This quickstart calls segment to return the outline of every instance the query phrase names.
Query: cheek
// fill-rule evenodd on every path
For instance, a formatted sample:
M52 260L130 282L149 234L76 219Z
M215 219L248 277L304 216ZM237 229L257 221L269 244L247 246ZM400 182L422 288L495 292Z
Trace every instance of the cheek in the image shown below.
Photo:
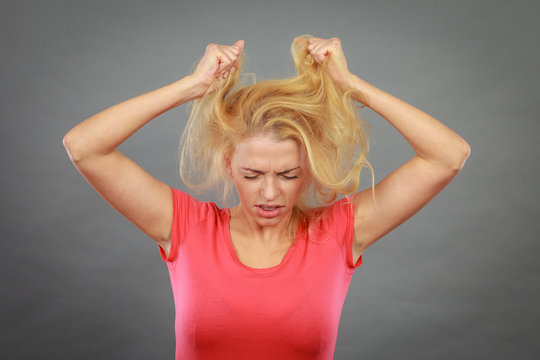
M258 187L255 181L245 181L244 179L240 179L240 180L235 182L236 187L238 194L242 197L248 197L253 195L257 193L258 191Z
M303 182L298 181L298 182L284 184L283 188L285 193L286 193L291 197L298 197L301 193L303 189Z

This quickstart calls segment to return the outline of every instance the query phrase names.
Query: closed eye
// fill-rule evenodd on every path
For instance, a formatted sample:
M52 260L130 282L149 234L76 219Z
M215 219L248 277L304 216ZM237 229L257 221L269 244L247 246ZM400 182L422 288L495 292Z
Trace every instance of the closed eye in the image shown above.
M287 180L291 180L296 179L299 177L297 176L292 176L282 175L283 178ZM245 175L244 178L249 180L253 180L257 178L258 176L259 175L249 176Z

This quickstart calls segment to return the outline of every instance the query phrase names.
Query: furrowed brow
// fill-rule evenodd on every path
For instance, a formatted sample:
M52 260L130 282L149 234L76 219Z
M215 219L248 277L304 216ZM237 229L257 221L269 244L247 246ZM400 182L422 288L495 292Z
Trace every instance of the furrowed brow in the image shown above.
M300 166L298 166L296 167L291 169L285 170L281 172L277 173L277 175L283 175L287 173L300 168Z
M285 170L278 173L276 174L279 175L283 175L293 171L300 168L300 166L297 166L297 167ZM249 168L243 167L240 169L244 170L260 174L264 174L264 172L260 170L253 169Z
M246 168L242 167L242 170L250 171L256 173L263 174L263 171L252 169L250 168Z

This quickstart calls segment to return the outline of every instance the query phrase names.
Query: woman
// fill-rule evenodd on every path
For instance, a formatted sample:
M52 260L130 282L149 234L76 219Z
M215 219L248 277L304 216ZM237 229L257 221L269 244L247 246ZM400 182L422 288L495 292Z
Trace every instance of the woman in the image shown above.
M417 212L450 182L460 170L470 153L469 145L457 134L426 113L369 84L350 72L339 40L300 36L293 41L292 52L299 75L292 79L265 81L233 90L239 78L244 42L240 40L231 46L210 44L193 74L164 87L126 101L96 114L75 127L64 138L64 144L75 166L103 198L157 243L163 260L167 262L175 301L176 358L242 359L329 359L333 356L341 311L354 269L361 265L362 255L369 246ZM183 137L181 175L186 183L204 188L216 184L234 185L241 201L236 207L219 209L214 203L203 203L155 179L115 149L142 126L162 113L191 100L196 100ZM367 133L356 113L352 99L377 112L399 131L417 154L376 185L337 201L337 195L351 195L356 191L361 167L371 167L366 159Z

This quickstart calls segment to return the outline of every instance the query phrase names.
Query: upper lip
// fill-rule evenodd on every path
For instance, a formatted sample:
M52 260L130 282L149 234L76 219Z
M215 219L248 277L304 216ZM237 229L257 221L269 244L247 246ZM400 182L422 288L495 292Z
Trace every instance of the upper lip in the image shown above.
M257 204L259 205L255 205L257 206L272 207L282 207L282 205L272 204Z

